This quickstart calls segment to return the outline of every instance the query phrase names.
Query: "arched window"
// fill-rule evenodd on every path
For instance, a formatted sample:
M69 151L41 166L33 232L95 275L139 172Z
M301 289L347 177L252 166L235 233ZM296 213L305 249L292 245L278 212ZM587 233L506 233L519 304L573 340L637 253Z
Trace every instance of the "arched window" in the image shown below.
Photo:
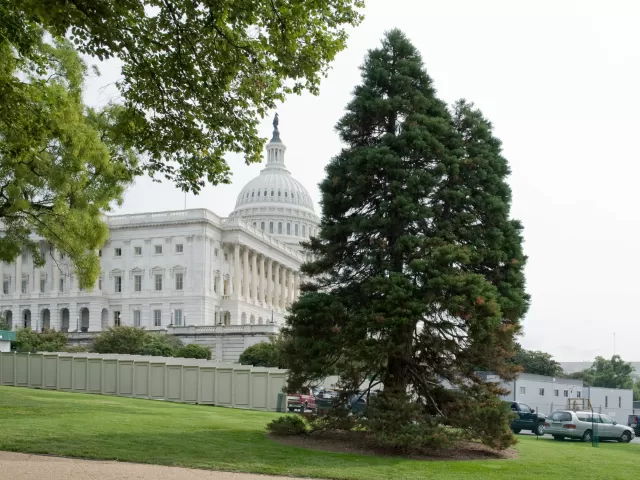
M251 195L251 197L254 197L255 192L252 192Z
M295 236L299 236L299 225L297 224L295 224L295 229L294 227L295 232Z
M261 230L264 231L265 229L265 222L261 222Z
M284 193L285 198L288 197L288 193L286 190Z
M278 195L280 198L281 194L281 191L278 191Z
M267 190L265 190L264 193L264 197L267 197Z
M295 199L295 195L293 191L291 196L293 200L294 197Z
M273 222L270 222L269 225L269 233L273 234L274 232L274 226Z
M254 223L253 221L253 227L256 227L257 226L255 221Z
M271 194L272 198L274 196L274 192L272 189Z
M257 195L259 198L260 194L260 191L257 191Z
M306 237L306 226L304 225L302 225L302 236L305 237Z
M282 234L282 224L280 221L278 224L278 234Z
M287 235L291 235L291 224L289 223L287 223Z

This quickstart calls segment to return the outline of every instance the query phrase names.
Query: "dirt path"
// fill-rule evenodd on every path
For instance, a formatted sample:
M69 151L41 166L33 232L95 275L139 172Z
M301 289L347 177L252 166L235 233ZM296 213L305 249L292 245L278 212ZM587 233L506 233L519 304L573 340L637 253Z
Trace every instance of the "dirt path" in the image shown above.
M58 480L276 480L284 477L273 477L251 474L222 472L142 464L74 459L5 452L0 452L0 478L15 480L31 480L35 479ZM296 480L290 477L285 477L290 480Z

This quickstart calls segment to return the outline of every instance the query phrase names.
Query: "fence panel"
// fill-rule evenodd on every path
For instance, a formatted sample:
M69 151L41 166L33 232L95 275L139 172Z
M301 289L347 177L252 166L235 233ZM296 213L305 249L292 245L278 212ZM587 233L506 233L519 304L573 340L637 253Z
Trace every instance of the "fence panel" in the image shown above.
M41 353L35 354L13 353L0 353L0 385L16 386L150 399L187 403L207 404L239 408L273 411L278 411L278 396L286 383L286 371L273 368L259 368L223 362L189 359L110 354L106 355L95 354Z

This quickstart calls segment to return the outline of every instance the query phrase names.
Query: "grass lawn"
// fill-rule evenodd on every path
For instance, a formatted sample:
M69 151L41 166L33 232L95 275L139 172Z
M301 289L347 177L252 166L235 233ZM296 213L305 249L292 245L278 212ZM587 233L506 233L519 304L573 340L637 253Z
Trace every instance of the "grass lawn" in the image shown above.
M640 444L602 444L596 449L578 442L557 442L547 438L536 441L535 437L519 436L520 459L514 460L450 461L421 461L313 451L281 445L265 438L264 425L278 414L204 406L186 405L144 400L0 386L0 450L126 461L245 472L342 479L372 479L391 480L424 478L435 479L516 479L565 480L570 478L614 480L636 478L640 462Z

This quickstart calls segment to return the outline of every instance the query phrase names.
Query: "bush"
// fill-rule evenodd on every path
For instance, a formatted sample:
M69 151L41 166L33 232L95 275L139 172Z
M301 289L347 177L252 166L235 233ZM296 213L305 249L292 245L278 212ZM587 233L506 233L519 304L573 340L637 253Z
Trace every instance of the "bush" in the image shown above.
M171 340L178 337L161 334L148 334L147 338L146 338L140 351L141 355L159 356L170 357L174 356L176 352L175 342ZM181 347L182 343L177 339Z
M46 329L43 333L37 333L28 328L21 328L16 331L16 340L11 347L18 352L29 352L34 353L39 351L48 352L61 352L66 351L67 338L64 333Z
M179 349L174 353L176 357L188 358L203 359L210 360L212 353L210 348L204 345L193 344L189 344Z
M425 413L422 406L412 401L409 396L403 393L395 393L383 392L372 397L365 417L361 418L359 423L370 432L374 440L379 446L401 450L408 450L426 448L441 448L448 447L460 439L459 431L443 426L439 420Z
M129 326L116 326L111 328L95 337L93 343L93 350L98 353L140 354L146 341L148 340L150 333L140 328Z
M261 342L247 348L243 352L239 358L239 363L245 365L251 365L259 367L282 367L281 363L280 343L277 338L271 337L269 342Z
M65 351L69 353L83 353L88 352L88 349L86 347L80 346L73 346L71 347L67 347Z
M266 427L268 432L274 435L281 436L301 435L307 433L307 426L305 420L298 415L284 415L270 422Z

